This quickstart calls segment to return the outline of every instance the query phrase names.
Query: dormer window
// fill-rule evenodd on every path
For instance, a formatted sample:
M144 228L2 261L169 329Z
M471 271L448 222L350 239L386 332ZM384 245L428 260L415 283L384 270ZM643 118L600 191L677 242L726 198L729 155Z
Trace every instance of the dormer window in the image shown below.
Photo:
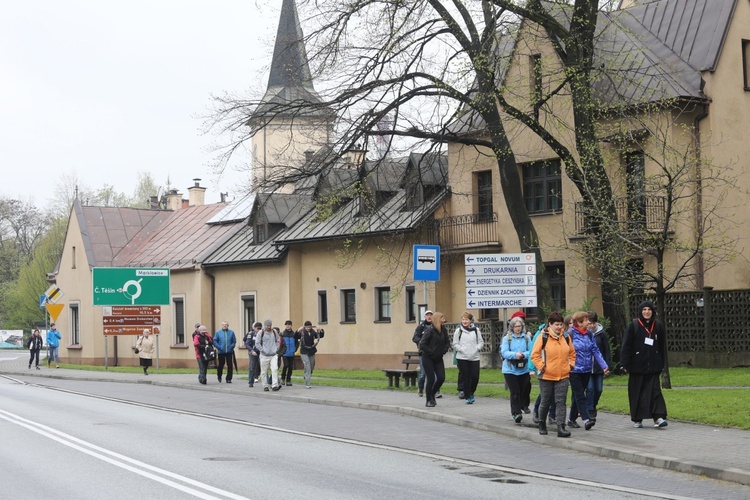
M261 222L255 223L254 236L254 241L258 244L265 242L268 237L268 224Z

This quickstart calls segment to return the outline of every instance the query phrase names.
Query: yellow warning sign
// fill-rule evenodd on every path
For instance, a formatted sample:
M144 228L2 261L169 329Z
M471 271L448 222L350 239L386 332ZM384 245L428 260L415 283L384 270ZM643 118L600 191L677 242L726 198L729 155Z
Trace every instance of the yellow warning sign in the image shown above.
M65 304L57 304L47 303L45 306L53 322L57 320Z

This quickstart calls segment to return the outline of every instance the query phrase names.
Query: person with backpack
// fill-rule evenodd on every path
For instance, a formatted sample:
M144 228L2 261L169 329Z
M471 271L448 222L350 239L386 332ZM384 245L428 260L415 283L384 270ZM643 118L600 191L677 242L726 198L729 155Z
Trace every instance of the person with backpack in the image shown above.
M450 341L447 330L444 324L447 320L442 312L434 312L433 317L433 324L425 330L419 345L420 350L423 354L422 359L426 374L425 382L426 398L426 407L435 407L436 403L435 398L445 380L445 369L443 357L448 351L450 347Z
M433 311L427 310L424 314L424 319L416 328L413 335L412 340L416 345L419 353L419 367L420 367L418 379L418 396L422 397L424 393L425 373L422 361L422 353L419 349L419 344L422 338L425 329L432 325Z
M250 388L254 387L254 382L259 381L260 370L259 355L258 351L255 350L255 343L262 328L262 324L259 322L255 322L252 329L246 333L243 340L248 353L249 360L248 367L248 384Z
M287 320L285 323L285 328L282 334L282 339L284 343L284 351L282 355L283 366L280 383L285 384L287 386L292 386L291 379L294 367L294 358L299 342L301 334L293 329L291 320Z
M305 385L307 389L311 389L311 376L314 371L315 365L315 354L317 351L317 346L320 340L320 333L313 327L312 322L308 320L304 324L303 328L300 332L300 355L303 362Z
M665 365L666 346L666 333L663 325L655 317L656 312L653 303L649 301L643 301L638 308L638 316L628 327L622 342L621 361L623 371L629 375L628 384L628 394L631 419L634 423L634 428L643 428L642 420L652 417L655 427L659 428L668 426L666 405L660 386L660 375Z
M452 345L455 353L459 374L463 381L464 392L466 404L473 404L475 401L475 391L478 384L480 373L480 352L484 344L480 330L472 322L471 314L468 312L464 312L461 317L461 323L454 332Z
M595 419L597 416L597 408L603 390L604 372L597 364L594 364L588 386L586 392L587 408L589 411L590 417ZM589 329L598 347L608 366L612 366L611 353L608 334L599 322L597 313L593 311L589 311L590 326Z
M575 364L570 373L570 382L572 393L572 398L570 416L568 420L568 426L575 428L581 428L576 419L580 416L583 421L585 430L590 430L595 424L595 420L590 417L586 402L586 392L594 363L602 369L605 376L609 374L608 366L597 346L592 334L588 330L590 321L588 312L580 311L573 314L572 323L568 332L576 352Z
M525 323L521 317L516 316L509 321L508 330L501 343L500 350L502 361L502 372L510 393L511 418L517 423L521 423L524 413L529 413L531 382L529 373L530 367L531 342L525 330Z
M35 368L39 371L39 363L40 353L43 346L43 340L40 333L39 329L35 329L32 335L27 342L27 346L30 351L30 358L28 368L31 369L32 364L35 360Z
M211 358L211 354L213 351L215 357L215 350L213 346L213 339L210 334L209 334L205 325L200 325L197 329L197 334L193 334L193 342L195 350L195 355L199 368L198 379L200 384L205 385L207 384L207 372L208 364Z
M276 391L280 390L280 385L278 379L278 374L277 353L280 347L281 337L272 327L272 320L266 319L264 322L264 328L256 338L255 345L255 349L258 353L260 358L261 374L261 379L264 391L269 391L269 382L267 375L270 368L271 376L271 390Z
M539 434L548 435L546 421L551 402L554 398L556 405L556 411L557 433L558 437L570 437L570 432L565 429L566 398L569 384L570 367L575 366L576 355L574 346L563 330L563 316L558 312L552 312L548 319L546 328L533 345L531 359L538 371L541 399L539 414Z

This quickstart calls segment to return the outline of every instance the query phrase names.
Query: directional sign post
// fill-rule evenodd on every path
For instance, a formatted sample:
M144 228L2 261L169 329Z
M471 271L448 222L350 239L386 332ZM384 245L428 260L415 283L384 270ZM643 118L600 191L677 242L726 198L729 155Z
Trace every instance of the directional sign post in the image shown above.
M142 335L144 328L149 328L152 334L159 335L161 326L161 307L157 306L115 306L111 307L104 307L102 321L104 335Z
M466 302L469 309L517 308L537 307L536 270L536 254L525 254L477 254L465 256L466 283Z
M170 304L170 273L168 268L93 268L93 305L98 306L157 306Z

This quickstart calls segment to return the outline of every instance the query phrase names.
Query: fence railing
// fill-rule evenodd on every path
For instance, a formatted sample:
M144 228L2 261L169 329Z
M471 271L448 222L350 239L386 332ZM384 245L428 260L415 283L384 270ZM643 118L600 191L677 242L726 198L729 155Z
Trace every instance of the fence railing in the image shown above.
M445 250L481 244L488 245L495 245L499 244L498 221L497 212L490 214L470 214L447 217L433 220L428 228L428 238L429 244L438 245Z
M631 233L639 231L657 231L663 229L666 219L666 198L657 196L645 196L640 198L619 198L614 200L618 223L618 231L625 233ZM586 210L591 210L582 202L576 202L575 207L575 230L577 235L582 236L588 234L591 228L590 217Z

